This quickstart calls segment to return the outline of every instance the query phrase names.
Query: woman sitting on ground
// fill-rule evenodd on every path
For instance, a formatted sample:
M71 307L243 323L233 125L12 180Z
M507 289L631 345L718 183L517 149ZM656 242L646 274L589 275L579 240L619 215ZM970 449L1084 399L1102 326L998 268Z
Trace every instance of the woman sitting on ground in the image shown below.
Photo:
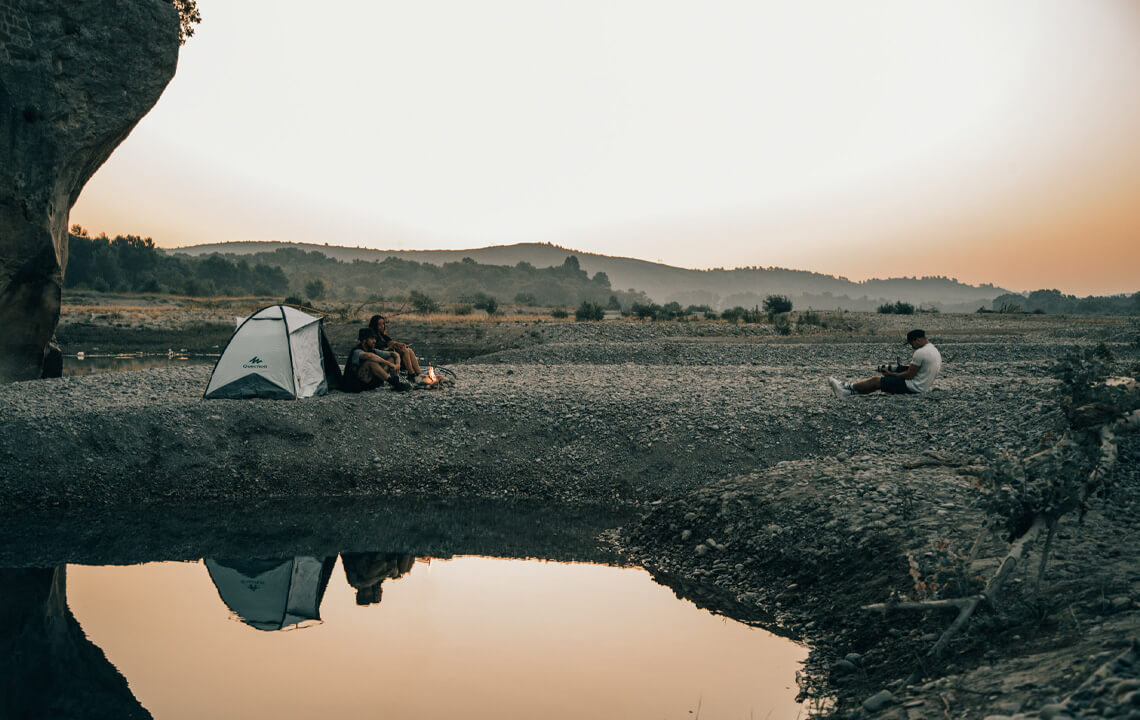
M387 321L384 316L378 314L372 316L369 321L369 329L375 332L378 337L378 346L383 349L394 353L399 356L402 368L406 371L409 381L415 382L421 371L418 359L408 344L392 340L386 333Z

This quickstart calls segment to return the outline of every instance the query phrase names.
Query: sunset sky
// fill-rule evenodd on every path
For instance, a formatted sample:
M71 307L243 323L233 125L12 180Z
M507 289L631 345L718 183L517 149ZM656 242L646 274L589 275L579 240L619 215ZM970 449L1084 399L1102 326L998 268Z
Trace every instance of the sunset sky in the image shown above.
M579 0L450 0L339 2L322 5L296 0L197 0L204 20L180 54L178 73L157 105L88 184L70 218L94 233L145 235L165 247L238 240L275 240L404 249L457 248L536 241L690 267L783 266L862 278L938 274L1020 290L1048 287L1082 295L1140 291L1140 1L1032 0L938 2Z

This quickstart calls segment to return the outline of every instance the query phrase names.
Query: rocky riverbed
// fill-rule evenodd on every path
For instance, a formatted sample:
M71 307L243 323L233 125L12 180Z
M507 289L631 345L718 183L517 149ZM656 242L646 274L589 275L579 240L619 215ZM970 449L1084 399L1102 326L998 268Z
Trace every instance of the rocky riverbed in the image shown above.
M844 323L782 338L765 325L737 327L721 323L522 323L437 329L487 351L452 366L459 379L446 390L332 395L296 402L201 400L209 366L83 376L8 385L0 390L0 503L9 518L53 508L96 514L158 507L316 497L521 503L546 502L581 508L605 502L635 512L606 542L686 597L738 619L764 624L813 646L801 686L832 713L900 718L1014 716L1064 717L1064 713L1140 714L1128 645L1139 629L1140 447L1131 436L1122 441L1115 494L1096 501L1082 523L1062 523L1045 585L1035 592L1025 571L996 612L987 612L920 684L901 690L897 684L950 621L945 613L871 615L859 607L914 589L906 553L964 553L983 521L973 478L960 468L982 466L993 453L1032 454L1066 428L1049 366L1068 350L1105 341L1124 370L1136 359L1135 330L1126 320L1078 321L1041 317L927 316L920 321L947 361L934 391L923 397L871 396L840 401L830 394L825 378L864 376L878 363L907 355L900 336L916 320L847 314ZM1004 543L991 537L966 575L988 574ZM1056 707L1107 662L1112 668L1072 706ZM430 341L430 327L409 336L417 344Z

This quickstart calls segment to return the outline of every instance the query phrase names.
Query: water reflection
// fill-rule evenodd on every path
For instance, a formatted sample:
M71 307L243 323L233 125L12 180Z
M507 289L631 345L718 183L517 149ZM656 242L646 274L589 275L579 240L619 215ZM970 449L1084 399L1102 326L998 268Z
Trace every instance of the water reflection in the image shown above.
M160 718L338 716L452 718L692 717L699 705L701 718L796 717L794 673L807 651L789 642L679 601L641 569L629 568L603 534L629 521L630 509L553 504L389 499L369 503L350 498L339 501L193 504L166 507L0 511L0 566L51 566L57 569L0 570L0 718L149 717L148 711ZM257 693L299 673L323 693L306 692L299 684L276 693ZM377 678L401 689L379 709L371 692Z
M335 564L336 557L321 558L300 556L286 559L206 559L205 565L222 601L245 623L259 630L274 631L320 619L319 609Z
M150 714L138 703L121 674L107 659L101 649L87 639L67 604L65 567L50 568L0 569L0 717L16 719L31 718L151 718Z
M369 552L370 553L342 553L341 557L347 582L356 592L356 604L361 607L380 603L382 595L382 583L388 579L397 579L409 572L416 558L410 554Z
M189 365L211 364L217 362L217 356L198 354L171 354L153 355L132 354L128 355L99 355L65 356L63 363L63 376L95 374L99 373L174 367Z
M4 657L0 718L112 718L285 717L352 715L433 718L693 717L796 717L794 673L806 652L790 642L677 602L667 588L652 583L644 571L581 563L552 563L463 556L417 566L414 554L379 552L340 552L344 580L333 579L336 554L252 559L206 559L203 564L172 562L112 567L68 566L70 588L64 586L65 568L0 571L5 592L0 612L0 657ZM373 689L377 678L404 690L377 706ZM301 673L308 683L281 685L280 678ZM271 631L307 625L303 632L250 632L248 627ZM242 622L217 622L227 612ZM384 596L384 613L373 609Z

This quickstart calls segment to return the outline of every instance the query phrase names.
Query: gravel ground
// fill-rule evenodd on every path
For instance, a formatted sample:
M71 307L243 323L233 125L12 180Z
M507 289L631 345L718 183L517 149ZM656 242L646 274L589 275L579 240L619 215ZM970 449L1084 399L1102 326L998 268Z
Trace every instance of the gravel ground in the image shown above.
M563 504L577 508L604 502L641 511L641 519L625 524L614 542L624 556L642 564L681 595L736 618L764 624L813 645L803 687L838 698L837 712L899 718L1012 716L1064 701L1098 666L1122 652L1117 646L1140 629L1135 601L1140 598L1138 449L1132 440L1121 449L1125 496L1093 509L1084 526L1062 531L1049 605L1018 606L1002 623L968 635L930 683L892 698L874 711L858 708L867 695L888 686L946 624L946 617L869 618L857 608L910 585L904 553L943 538L954 544L972 537L981 521L969 482L943 467L903 470L902 462L931 450L979 464L990 451L1034 451L1065 428L1047 366L1070 348L1104 340L1124 359L1134 358L1127 320L1076 321L1030 316L936 316L920 320L947 360L934 392L919 398L877 395L839 401L827 389L826 377L864 377L880 362L909 356L899 337L916 319L847 314L843 332L813 328L808 336L775 337L768 326L732 326L722 323L507 323L444 329L453 344L480 344L490 352L455 366L457 384L440 391L341 393L296 402L201 400L210 367L125 372L13 384L0 388L0 505L9 513L57 508L98 514L136 503L166 505L319 497ZM1133 702L1126 670L1119 663L1108 676L1112 709ZM427 329L409 327L412 342Z

